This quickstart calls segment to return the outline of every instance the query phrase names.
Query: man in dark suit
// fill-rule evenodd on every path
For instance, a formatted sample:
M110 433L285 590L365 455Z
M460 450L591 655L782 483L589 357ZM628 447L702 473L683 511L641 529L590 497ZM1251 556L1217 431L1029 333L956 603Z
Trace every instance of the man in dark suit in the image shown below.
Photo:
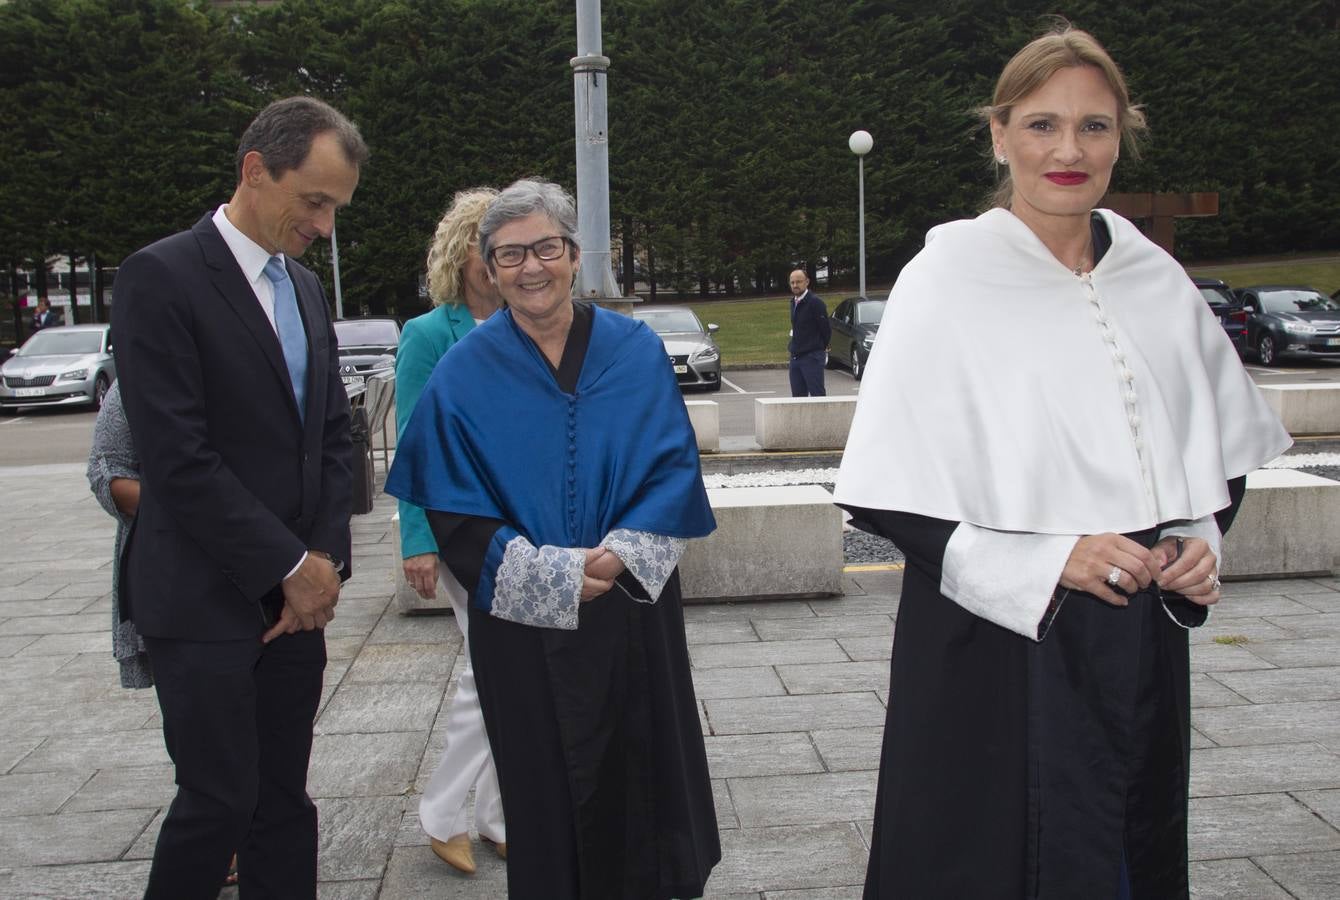
M333 617L341 580L350 574L351 448L348 399L338 374L337 346L324 293L314 273L295 262L314 239L332 234L335 211L351 200L367 150L356 128L338 111L312 98L296 97L270 104L244 133L236 157L237 186L231 199L187 230L158 241L125 259L115 280L113 325L121 393L142 470L141 504L121 562L122 600L146 644L160 702L165 740L179 787L159 834L145 897L187 900L216 896L236 849L243 896L294 899L316 897L317 821L305 784L326 655L322 628Z
M788 349L790 358L789 377L793 397L825 396L824 371L831 330L826 305L820 298L808 289L809 279L804 271L797 269L790 274L789 282L792 293L791 311L791 336Z
M58 314L50 309L49 302L46 298L39 298L33 318L33 325L32 330L35 332L44 328L60 325Z

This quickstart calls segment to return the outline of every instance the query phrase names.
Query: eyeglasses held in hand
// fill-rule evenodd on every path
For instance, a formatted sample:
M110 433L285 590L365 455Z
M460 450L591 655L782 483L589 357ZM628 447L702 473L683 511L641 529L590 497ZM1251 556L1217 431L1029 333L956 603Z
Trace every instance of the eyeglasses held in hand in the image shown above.
M550 236L527 245L517 244L508 244L495 247L490 250L490 255L495 265L504 268L519 267L524 261L528 251L533 252L537 259L544 261L552 261L561 257L567 249L568 238L560 236Z

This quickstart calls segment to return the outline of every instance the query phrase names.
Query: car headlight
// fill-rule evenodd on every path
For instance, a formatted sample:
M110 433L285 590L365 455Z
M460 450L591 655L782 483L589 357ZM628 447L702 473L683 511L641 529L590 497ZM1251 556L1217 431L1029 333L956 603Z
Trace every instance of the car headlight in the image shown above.
M87 378L89 370L86 368L83 369L73 370L62 373L58 378L62 381L79 381Z
M1316 333L1316 328L1306 323L1286 321L1282 324L1285 331L1292 334L1309 335Z
M875 334L869 334L863 337L863 347L867 350L871 349L875 340Z
M719 359L719 349L714 346L708 346L695 351L690 360L697 362L710 362Z

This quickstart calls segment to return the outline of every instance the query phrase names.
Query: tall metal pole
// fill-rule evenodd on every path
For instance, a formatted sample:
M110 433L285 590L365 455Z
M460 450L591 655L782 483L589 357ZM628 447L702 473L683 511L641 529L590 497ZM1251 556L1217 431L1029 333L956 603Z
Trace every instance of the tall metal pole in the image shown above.
M866 298L866 265L865 242L864 207L863 164L863 156L858 156L858 198L859 212L858 216L859 230L859 297Z
M570 62L574 72L578 229L582 247L582 262L574 292L575 297L588 300L622 299L614 279L611 265L608 170L607 98L607 72L610 60L601 53L601 0L577 0L577 55Z
M340 319L344 318L343 311L338 242L335 228L332 224L331 242L334 290L335 296L335 318Z
M858 156L858 203L859 265L860 297L864 298L866 293L865 237L864 216L863 156L873 147L873 140L870 134L862 129L852 133L849 138L849 149Z

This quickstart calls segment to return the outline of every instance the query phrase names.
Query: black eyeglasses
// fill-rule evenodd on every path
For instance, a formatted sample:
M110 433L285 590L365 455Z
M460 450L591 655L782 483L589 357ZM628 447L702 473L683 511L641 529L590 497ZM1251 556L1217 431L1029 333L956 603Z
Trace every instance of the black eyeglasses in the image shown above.
M560 236L551 236L526 245L518 244L508 244L495 247L490 250L490 255L496 266L507 268L520 266L524 261L528 251L533 252L537 259L544 261L551 261L560 258L567 250L568 238Z

